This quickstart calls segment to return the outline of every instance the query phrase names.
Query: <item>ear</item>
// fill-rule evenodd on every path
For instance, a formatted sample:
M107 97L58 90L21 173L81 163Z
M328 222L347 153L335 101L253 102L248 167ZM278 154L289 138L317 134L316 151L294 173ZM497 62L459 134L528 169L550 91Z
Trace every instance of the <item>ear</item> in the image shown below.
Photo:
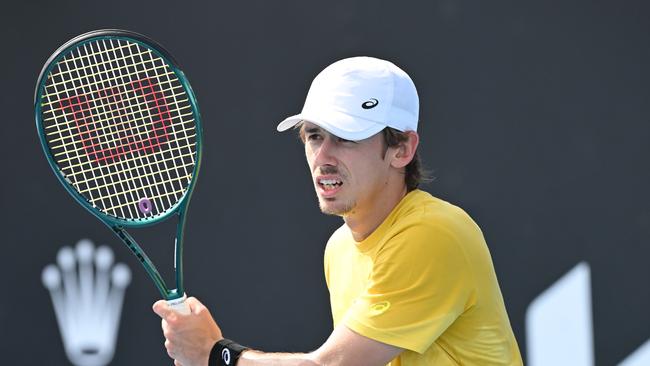
M408 135L408 140L402 142L397 146L392 154L391 166L399 169L404 167L409 164L412 160L414 156L418 146L419 142L419 135L414 131L406 131L407 137Z

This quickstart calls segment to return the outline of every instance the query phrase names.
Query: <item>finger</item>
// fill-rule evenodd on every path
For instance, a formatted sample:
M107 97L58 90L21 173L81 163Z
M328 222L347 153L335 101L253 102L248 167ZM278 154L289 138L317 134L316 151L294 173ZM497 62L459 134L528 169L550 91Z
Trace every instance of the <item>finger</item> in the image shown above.
M205 312L207 312L212 318L212 316L208 308L202 303L197 299L193 297L191 297L186 300L190 309L192 314L199 315L200 315Z
M168 340L171 338L173 338L173 333L169 326L165 323L162 328L163 335L167 341Z
M194 297L190 297L186 299L186 303L190 309L191 313L195 313L196 314L197 312L205 307L199 300Z
M152 307L153 311L163 319L167 318L170 312L173 312L165 300L160 300L156 302L155 302Z
M175 359L175 354L173 351L171 342L168 340L166 340L164 344L168 355L170 358Z

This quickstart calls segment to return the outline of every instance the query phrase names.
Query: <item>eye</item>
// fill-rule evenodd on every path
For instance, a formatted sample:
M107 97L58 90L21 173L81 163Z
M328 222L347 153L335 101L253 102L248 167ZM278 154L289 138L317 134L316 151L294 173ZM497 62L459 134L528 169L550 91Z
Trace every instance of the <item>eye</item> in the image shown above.
M356 144L356 142L351 140L344 139L339 137L337 137L337 142L342 143Z
M311 134L307 134L306 139L309 141L317 141L322 139L322 137L320 134L316 133L309 133Z

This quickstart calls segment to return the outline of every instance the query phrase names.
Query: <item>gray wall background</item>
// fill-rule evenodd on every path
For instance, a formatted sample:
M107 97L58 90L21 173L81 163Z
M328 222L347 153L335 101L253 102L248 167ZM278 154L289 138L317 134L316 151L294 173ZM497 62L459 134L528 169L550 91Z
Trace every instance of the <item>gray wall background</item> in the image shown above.
M341 220L319 214L299 141L291 134L276 134L275 123L300 110L311 79L329 63L347 56L370 55L390 59L412 74L421 97L421 154L438 179L424 189L467 210L481 226L488 241L519 346L525 354L525 308L542 291L579 261L586 260L592 267L596 364L613 366L650 337L649 197L650 80L649 5L643 1L494 1L452 0L388 2L358 1L123 1L99 2L74 0L6 3L0 15L2 86L0 133L2 223L4 235L0 276L4 281L4 295L0 300L0 352L7 363L22 365L67 364L48 294L40 282L41 268L54 261L58 249L85 236L114 248L117 259L131 266L134 277L126 296L114 365L169 364L157 318L149 308L158 295L145 272L111 232L68 197L51 172L39 145L33 119L33 88L43 63L58 46L79 33L100 28L123 28L143 33L161 42L179 59L198 97L204 121L205 147L202 173L190 209L186 238L186 280L188 292L208 304L227 336L260 349L276 351L308 351L322 344L332 327L322 272L322 254L326 238ZM161 268L171 266L173 223L133 232Z

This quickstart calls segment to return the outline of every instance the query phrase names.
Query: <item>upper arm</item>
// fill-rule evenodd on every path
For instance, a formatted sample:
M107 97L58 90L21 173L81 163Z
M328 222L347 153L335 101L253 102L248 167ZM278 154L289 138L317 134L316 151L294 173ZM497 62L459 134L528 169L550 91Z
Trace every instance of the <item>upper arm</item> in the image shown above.
M309 354L317 365L356 366L378 366L387 364L401 353L404 349L377 341L354 332L344 325L336 327L326 342L317 350Z

